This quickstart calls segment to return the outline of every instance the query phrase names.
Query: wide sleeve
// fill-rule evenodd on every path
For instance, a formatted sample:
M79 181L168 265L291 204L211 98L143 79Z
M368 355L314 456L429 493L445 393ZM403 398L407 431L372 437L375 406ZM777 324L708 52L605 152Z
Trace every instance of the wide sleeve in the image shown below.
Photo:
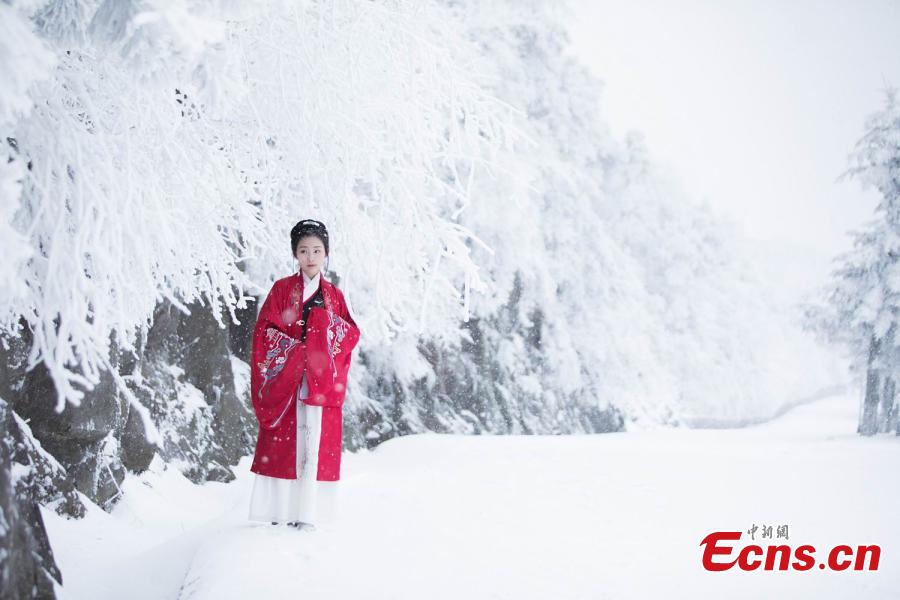
M303 371L303 348L299 340L289 334L294 311L283 288L276 283L270 291L260 310L253 332L251 363L251 398L253 409L262 429L275 429L285 415L301 382Z
M340 316L358 330L358 326L352 316L350 312L344 296L342 292L339 292L339 312Z
M359 329L349 310L347 303L342 292L339 292L339 314L349 326L345 335L345 341L344 348L347 354L348 361L347 368L349 370L349 358L351 353L358 343L361 334Z
M345 397L347 381L353 351L360 339L360 331L348 309L342 293L338 289L333 298L332 312L324 309L312 308L307 331L307 373L310 395L302 401L310 405L341 407Z
M328 395L328 404L334 406L342 406L345 398L347 384L353 351L358 344L361 333L348 308L343 293L339 293L339 315L343 319L345 327L340 337L341 343L332 356L335 370L334 375L334 383Z

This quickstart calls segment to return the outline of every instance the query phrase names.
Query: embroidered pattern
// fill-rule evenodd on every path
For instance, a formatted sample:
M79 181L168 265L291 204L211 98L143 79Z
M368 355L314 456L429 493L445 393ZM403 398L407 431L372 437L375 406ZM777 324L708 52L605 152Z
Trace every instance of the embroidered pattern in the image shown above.
M337 370L335 363L334 357L341 352L341 344L346 336L348 328L348 324L339 316L333 312L329 312L329 324L326 331L326 336L328 351L333 373L336 378Z
M257 365L264 379L257 396L262 399L263 390L268 382L280 373L283 369L287 359L288 353L300 343L296 340L273 327L266 328L267 345L268 349L266 353L265 360Z

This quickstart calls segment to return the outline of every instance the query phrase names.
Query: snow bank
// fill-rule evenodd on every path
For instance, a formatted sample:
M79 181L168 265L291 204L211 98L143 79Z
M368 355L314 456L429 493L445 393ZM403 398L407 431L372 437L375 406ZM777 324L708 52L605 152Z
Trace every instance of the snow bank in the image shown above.
M900 579L900 523L893 517L900 490L895 480L883 477L900 459L900 446L894 437L859 438L855 433L857 398L837 395L793 410L774 422L738 430L669 430L582 436L489 436L417 435L390 440L373 451L347 455L339 523L308 532L246 521L251 478L245 469L235 483L194 487L170 471L128 481L129 492L111 516L96 512L82 522L66 522L44 513L70 598L78 598L290 598L613 598L780 597L803 598L893 598ZM701 538L716 530L746 531L754 524L788 525L790 545L813 544L821 551L836 544L880 544L884 550L877 572L705 572L701 567Z

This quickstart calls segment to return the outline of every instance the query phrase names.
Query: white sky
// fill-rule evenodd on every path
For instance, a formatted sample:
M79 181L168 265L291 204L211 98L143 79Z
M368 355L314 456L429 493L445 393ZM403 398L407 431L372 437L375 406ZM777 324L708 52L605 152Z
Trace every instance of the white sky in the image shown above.
M607 85L599 102L617 137L634 128L643 132L652 157L672 170L687 191L740 223L750 238L773 241L772 248L827 257L851 246L846 231L869 219L878 197L874 190L863 191L858 181L834 181L847 166L847 156L862 133L865 116L881 106L885 82L900 87L900 1L767 0L723 1L681 0L572 0L574 20L570 28L575 52Z

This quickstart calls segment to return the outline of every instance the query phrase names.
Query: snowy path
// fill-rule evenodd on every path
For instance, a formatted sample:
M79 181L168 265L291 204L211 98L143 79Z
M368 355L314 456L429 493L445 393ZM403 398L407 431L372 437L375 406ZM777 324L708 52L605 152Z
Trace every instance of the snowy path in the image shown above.
M61 599L139 598L200 600L241 598L522 598L591 599L728 597L733 598L891 598L900 586L900 521L895 515L900 495L900 482L893 476L900 461L900 440L887 436L861 440L855 433L857 398L837 396L796 408L774 422L738 430L669 430L584 436L462 436L420 435L391 440L372 452L345 455L338 523L312 531L298 531L245 520L251 480L246 457L236 483L193 486L171 470L127 480L126 497L111 516L96 510L84 521L67 521L43 511L65 581ZM883 554L878 572L767 572L763 571L710 573L702 570L700 540L713 530L745 531L753 524L789 525L790 545L814 544L820 556L833 545L881 544Z

